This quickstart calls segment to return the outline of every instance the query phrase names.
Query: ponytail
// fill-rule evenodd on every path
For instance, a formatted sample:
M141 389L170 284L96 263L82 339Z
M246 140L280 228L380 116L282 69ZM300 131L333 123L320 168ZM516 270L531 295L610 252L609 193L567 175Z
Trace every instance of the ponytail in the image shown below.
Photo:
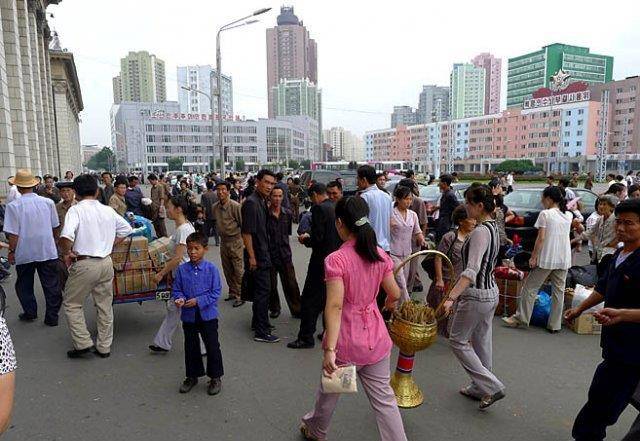
M356 236L355 248L358 255L368 262L374 263L383 260L378 251L376 234L367 217L369 213L369 208L366 202L360 196L351 196L340 199L337 203L335 209L336 218L341 219L347 229Z
M558 205L559 210L564 214L567 210L567 203L565 197L565 191L559 187L555 186L549 186L544 189L542 196L548 198Z

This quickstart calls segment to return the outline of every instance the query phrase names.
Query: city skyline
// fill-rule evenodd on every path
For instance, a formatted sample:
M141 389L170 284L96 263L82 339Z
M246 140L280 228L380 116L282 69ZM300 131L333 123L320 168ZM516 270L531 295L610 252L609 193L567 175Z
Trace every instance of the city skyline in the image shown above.
M417 97L424 84L447 84L451 64L458 60L468 60L481 52L489 52L504 60L555 42L589 47L596 53L606 53L615 57L613 79L639 74L640 51L633 43L640 35L640 30L634 27L639 13L617 14L618 8L610 10L575 10L569 5L543 2L527 18L536 30L522 33L523 25L503 2L494 18L501 26L485 26L479 34L473 17L488 13L481 5L465 4L465 14L453 17L441 8L430 8L428 15L434 26L426 28L422 24L427 6L406 2L415 13L402 15L402 7L361 9L357 5L329 2L318 5L302 1L288 2L302 18L322 50L318 59L318 76L322 77L324 126L341 126L361 136L365 131L386 126L393 105L418 105ZM51 9L55 14L52 25L60 30L63 45L74 51L87 107L82 115L82 143L109 145L109 109L112 98L111 79L117 74L121 55L130 51L146 50L166 61L168 100L177 100L175 70L176 65L210 64L214 61L215 29L226 22L264 6L271 6L275 9L263 17L261 23L224 34L222 39L223 71L234 78L234 107L236 114L250 118L266 117L267 102L264 30L273 27L281 4L264 4L252 1L229 5L223 12L204 2L196 1L188 10L172 7L158 8L157 20L142 23L134 18L146 14L152 2L142 1L126 5L130 10L125 18L116 12L126 4L114 0L113 6L101 14L104 23L139 30L134 33L124 32L106 39L94 31L89 22L77 18L96 11L89 4L76 2ZM461 29L446 45L425 45L419 41L439 41L436 37L451 25ZM422 37L411 44L396 46L389 37L391 33L407 42L419 30ZM192 25L189 41L181 41L179 24L186 21ZM572 18L562 25L545 19L549 7L554 7L554 16ZM604 35L592 31L603 21L617 24ZM506 96L506 65L502 64L502 110ZM379 55L392 46L394 51L393 65ZM430 57L416 58L410 54L427 47Z

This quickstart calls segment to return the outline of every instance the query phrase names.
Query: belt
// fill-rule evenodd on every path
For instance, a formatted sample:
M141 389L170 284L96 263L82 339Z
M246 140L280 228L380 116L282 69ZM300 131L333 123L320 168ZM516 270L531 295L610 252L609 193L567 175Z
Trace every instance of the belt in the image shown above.
M73 258L74 263L75 262L76 262L87 259L101 259L101 257L92 256L84 255L80 255Z

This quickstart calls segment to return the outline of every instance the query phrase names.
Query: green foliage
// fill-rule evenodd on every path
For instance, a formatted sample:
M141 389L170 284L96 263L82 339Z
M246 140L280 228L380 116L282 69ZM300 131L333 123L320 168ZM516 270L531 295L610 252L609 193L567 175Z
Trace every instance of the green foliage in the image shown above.
M96 154L85 164L88 169L100 171L103 170L108 171L113 170L116 162L115 156L112 150L107 147L103 147L103 149Z
M298 161L294 160L289 160L289 167L295 170L299 168L300 167L300 163Z
M532 161L527 159L522 159L518 160L505 160L493 169L498 172L507 172L511 171L517 173L522 173L526 172L539 171L543 168L534 165Z
M300 166L302 169L309 170L311 167L311 161L309 160L304 160L300 162Z
M184 161L183 158L179 157L171 157L168 161L168 169L171 170L182 170L183 165Z
M235 159L235 167L237 171L244 171L245 163L245 162L242 158L239 158Z

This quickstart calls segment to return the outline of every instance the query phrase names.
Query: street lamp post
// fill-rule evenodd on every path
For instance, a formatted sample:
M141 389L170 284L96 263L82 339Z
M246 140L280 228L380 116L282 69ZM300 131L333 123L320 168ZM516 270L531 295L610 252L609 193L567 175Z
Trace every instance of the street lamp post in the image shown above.
M221 64L220 33L224 31L239 27L255 23L259 20L247 20L253 17L263 14L271 10L273 8L262 8L249 15L233 21L223 26L217 31L216 42L216 58L217 80L217 98L218 106L219 128L219 138L221 162L221 169L220 167L221 178L224 179L226 174L225 157L225 150L223 144L223 129L222 106L222 87Z

